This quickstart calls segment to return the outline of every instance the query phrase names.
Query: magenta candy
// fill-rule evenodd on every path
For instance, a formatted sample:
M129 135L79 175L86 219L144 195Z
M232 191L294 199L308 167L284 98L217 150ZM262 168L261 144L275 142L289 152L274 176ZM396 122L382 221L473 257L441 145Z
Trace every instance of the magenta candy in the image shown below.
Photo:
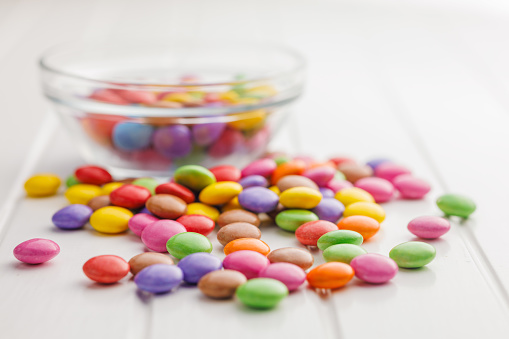
M398 176L404 174L411 174L411 171L405 167L401 165L396 164L389 162L385 162L376 167L377 168L373 171L375 176L380 178L385 179L391 182Z
M267 177L271 175L277 167L276 163L273 159L265 158L254 161L245 167L242 171L242 177L246 177L252 175L260 175L264 177Z
M316 183L319 187L324 187L333 179L336 172L337 171L333 168L328 166L321 166L323 167L318 167L306 170L302 175L310 179Z
M232 253L226 256L223 262L224 269L230 269L238 271L245 275L247 279L250 279L258 277L261 271L269 265L270 263L266 256L260 253L254 251L246 250L241 250Z
M289 291L293 291L299 288L303 284L306 279L306 274L304 270L298 266L290 263L284 262L280 262L276 263L272 263L260 272L258 277L265 278L270 278L275 279L280 281L286 285Z
M141 235L141 239L144 244L150 249L157 252L167 252L166 244L168 240L172 237L177 234L182 233L187 231L185 227L177 221L169 220L159 220L146 226Z
M407 199L421 199L429 192L431 188L428 182L422 179L416 178L409 174L401 175L394 179L393 183L396 188L400 193L401 197Z
M192 135L194 140L197 145L203 146L207 146L211 144L217 140L221 135L226 127L226 123L208 123L206 124L197 124L192 127Z
M229 155L236 151L244 142L244 138L241 132L237 131L238 130L225 129L221 135L210 147L208 151L210 156L215 157L224 157Z
M438 238L449 231L451 226L448 220L444 218L436 216L422 216L416 218L409 222L408 226L408 230L413 234L421 238L426 239L434 239Z
M351 183L348 181L344 180L332 179L326 184L325 188L331 189L334 193L336 193L342 189L346 188L353 187L352 183Z
M130 218L128 222L128 226L131 231L140 237L145 227L154 222L159 220L159 218L155 217L147 210L148 213L139 213Z
M350 262L350 266L354 269L356 277L368 283L377 284L385 283L392 279L398 273L398 266L395 261L388 257L374 253L366 253L368 254L363 254L356 257Z
M380 203L389 201L393 196L395 191L394 187L392 183L385 179L374 177L367 177L358 180L355 182L355 186L364 190L371 194L375 200L376 203Z
M40 264L50 260L60 253L60 247L54 241L47 239L38 238L34 238L23 242L16 246L13 251L14 256L19 260L25 263L30 264Z

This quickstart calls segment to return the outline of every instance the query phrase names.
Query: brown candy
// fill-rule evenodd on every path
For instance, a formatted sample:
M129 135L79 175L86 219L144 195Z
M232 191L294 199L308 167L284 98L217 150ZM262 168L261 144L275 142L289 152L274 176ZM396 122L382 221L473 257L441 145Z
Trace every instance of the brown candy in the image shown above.
M128 178L124 179L115 181L117 182L125 184L130 184L138 178Z
M318 191L320 189L319 188L315 182L314 182L310 179L306 177L298 175L288 175L283 177L277 182L277 186L281 192L294 187L307 187Z
M110 206L111 204L110 200L109 195L101 195L93 198L89 201L87 205L94 211L98 210L98 209L103 207Z
M218 299L224 299L233 297L237 288L238 287L246 282L247 278L240 272L228 269L213 271L207 274L200 279L198 286L202 293L211 298Z
M178 197L172 195L166 194L158 194L149 198L146 203L146 208L152 213L157 216L161 218L170 219L175 219L185 214L187 210L187 205L184 200Z
M249 223L243 222L236 222L227 225L223 227L218 231L217 236L218 241L224 246L230 242L237 239L242 238L250 238L261 239L261 232L259 228Z
M231 210L221 213L218 218L217 223L220 228L231 223L242 222L248 223L258 227L260 224L260 220L257 215L251 212L244 210L238 209L234 209L236 210Z
M267 257L271 263L281 262L285 262L294 264L300 267L304 270L308 269L313 265L314 261L312 254L308 251L303 249L297 248L288 247L284 248L277 249L271 252Z
M164 264L173 265L174 263L172 259L167 255L160 253L151 252L142 253L137 255L133 257L129 260L130 270L133 275L135 275L139 272L146 267L156 264Z
M354 183L358 180L363 178L372 176L373 172L372 168L366 165L362 165L350 162L346 162L338 165L338 170L343 173L347 181Z

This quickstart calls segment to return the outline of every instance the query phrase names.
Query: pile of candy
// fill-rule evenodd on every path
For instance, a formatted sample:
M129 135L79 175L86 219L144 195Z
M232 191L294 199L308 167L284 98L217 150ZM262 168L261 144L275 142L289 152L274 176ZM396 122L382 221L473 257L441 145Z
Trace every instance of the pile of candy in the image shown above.
M80 229L88 223L98 232L113 234L130 231L139 236L149 251L137 255L128 261L114 255L99 255L87 261L82 268L87 277L99 283L108 284L118 282L130 272L134 275L134 281L140 290L153 293L170 292L182 283L195 284L207 296L213 298L231 298L234 294L242 303L255 308L271 308L305 283L319 291L344 287L354 276L368 283L381 284L390 281L397 273L399 268L417 268L429 264L435 257L435 248L424 242L412 241L396 245L387 256L368 252L359 245L376 234L385 218L385 212L379 203L387 202L398 195L402 199L421 199L431 190L426 181L413 176L407 168L384 159L375 160L364 165L347 158L334 158L322 163L307 157L290 158L284 155L273 154L250 164L241 170L227 165L207 169L196 165L188 165L178 168L170 182L160 183L151 178L127 179L115 182L106 169L95 166L81 166L67 180L66 197L71 204L56 212L51 219L56 227L67 230ZM25 263L36 264L50 260L59 253L59 246L49 239L30 239L14 248L14 256ZM283 230L295 233L296 239L304 246L300 248L282 248L273 250L261 240L260 215L267 215ZM450 229L449 220L434 216L421 216L409 222L408 231L423 239L438 238ZM437 205L445 214L467 218L475 209L475 204L467 197L447 193L438 199ZM52 174L31 177L24 186L30 197L41 197L56 194L61 180ZM224 248L224 261L212 254L212 245L208 237L218 224L217 240ZM305 247L319 247L326 262L313 268L314 257Z

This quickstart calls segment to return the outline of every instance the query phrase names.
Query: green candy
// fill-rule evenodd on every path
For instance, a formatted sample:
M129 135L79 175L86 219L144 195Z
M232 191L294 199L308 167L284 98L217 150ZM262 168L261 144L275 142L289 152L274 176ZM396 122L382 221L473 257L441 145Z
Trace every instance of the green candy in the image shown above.
M281 166L279 165L289 162L291 159L289 157L282 155L283 156L279 156L274 159L275 162L277 166Z
M323 256L326 262L342 262L348 264L357 256L368 253L363 248L357 245L351 244L337 244L328 247L323 251Z
M209 253L212 252L212 245L208 238L201 234L193 232L182 232L184 233L179 233L171 237L167 242L166 247L169 253L177 259L181 259L185 257L190 254L200 252L205 252Z
M260 309L267 309L275 307L280 301L286 297L289 293L288 289L285 284L277 280L269 278L254 278L239 286L236 291L236 296L241 302L250 307Z
M409 242L406 242L396 246L390 251L389 256L392 259L397 263L399 267L406 268L419 268L428 264L435 258L436 252L435 248L431 245L423 242L413 241Z
M446 194L439 197L436 202L437 206L447 215L457 216L467 218L476 210L476 205L473 200L465 196L454 194Z
M285 210L277 214L275 221L278 226L284 230L294 232L303 224L310 221L314 221L319 220L318 216L314 213L310 211L306 210L294 209L288 209L290 210Z
M340 171L336 171L335 176L334 174L334 179L337 180L342 181L346 180L346 179L345 175L341 172Z
M357 232L349 230L340 230L336 231L329 232L325 234L318 239L317 245L320 250L324 250L331 246L338 244L347 244L360 245L363 243L363 239L362 235Z
M73 175L70 175L66 180L66 187L68 187L68 188L77 184L78 184L82 183Z
M175 171L174 178L175 182L184 186L196 192L200 191L207 186L216 182L214 174L207 169L201 166L195 165L186 165L179 168Z
M155 189L159 184L157 180L156 180L152 178L146 177L144 178L139 178L133 181L132 184L134 185L141 186L146 188L150 191L152 195L155 195Z

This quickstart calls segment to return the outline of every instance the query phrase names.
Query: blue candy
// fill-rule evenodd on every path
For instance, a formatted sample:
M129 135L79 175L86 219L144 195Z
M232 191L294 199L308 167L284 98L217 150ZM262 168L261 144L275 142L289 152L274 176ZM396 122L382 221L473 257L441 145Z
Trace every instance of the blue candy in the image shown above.
M129 151L140 150L146 148L150 145L153 132L154 128L148 125L132 122L121 122L114 126L112 138L114 145L118 148L122 150Z

